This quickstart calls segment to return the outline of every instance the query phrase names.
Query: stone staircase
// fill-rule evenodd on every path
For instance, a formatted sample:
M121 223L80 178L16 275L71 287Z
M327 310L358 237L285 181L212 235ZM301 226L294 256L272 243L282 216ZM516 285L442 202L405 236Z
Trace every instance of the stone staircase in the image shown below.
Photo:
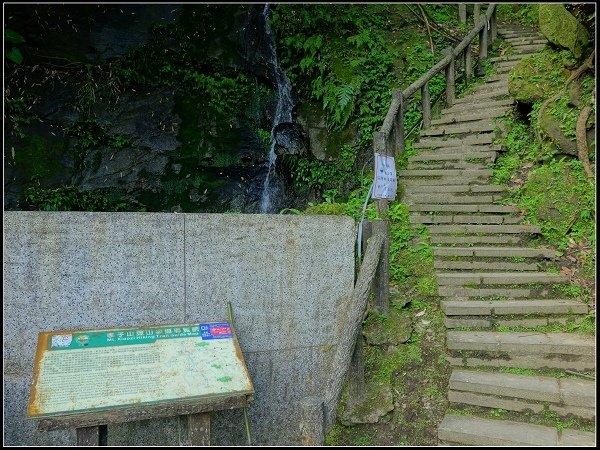
M563 298L557 285L568 283L566 276L548 271L557 255L550 249L530 246L530 238L540 232L539 227L522 224L522 214L516 207L497 203L505 194L507 187L491 184L492 167L502 147L494 144L502 125L495 122L512 107L513 101L508 95L508 78L510 70L523 58L543 48L546 42L536 31L520 27L499 28L499 35L512 45L511 55L491 59L497 72L470 94L456 101L453 106L442 111L441 118L432 121L432 127L423 131L415 148L422 149L418 155L410 157L408 169L398 174L404 187L404 200L409 206L411 223L426 225L430 232L442 309L446 316L448 359L453 368L448 395L453 413L447 413L437 430L440 444L459 445L595 445L595 433L567 427L563 425L550 426L538 417L578 418L590 426L595 419L595 381L580 377L557 377L556 371L586 372L595 370L595 338L586 334L536 331L536 327L577 320L588 314L588 305L581 299Z

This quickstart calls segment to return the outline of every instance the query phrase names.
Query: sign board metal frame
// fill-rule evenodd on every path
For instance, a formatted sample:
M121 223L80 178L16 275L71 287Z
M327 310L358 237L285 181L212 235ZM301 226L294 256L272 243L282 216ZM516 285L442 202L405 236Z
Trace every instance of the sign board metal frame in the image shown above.
M27 414L38 422L38 428L48 430L69 427L81 428L106 424L179 415L187 415L248 406L253 399L254 389L235 334L229 322L198 323L87 330L65 330L40 333L34 365L33 380Z

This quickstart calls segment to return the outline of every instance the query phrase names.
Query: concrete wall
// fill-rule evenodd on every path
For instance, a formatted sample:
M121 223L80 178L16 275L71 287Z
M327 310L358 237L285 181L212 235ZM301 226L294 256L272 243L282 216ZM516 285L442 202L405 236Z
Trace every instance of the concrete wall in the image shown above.
M223 320L227 318L226 303L232 303L237 334L256 390L255 401L249 410L254 445L295 444L300 443L300 431L296 419L300 402L308 397L323 398L332 358L353 284L354 272L354 224L351 218L325 216L223 215L213 214L4 212L4 436L6 445L25 445L74 444L74 431L39 432L25 414L38 331L68 329ZM109 444L177 445L177 422L172 419L109 426ZM213 442L222 445L246 443L241 411L214 413Z

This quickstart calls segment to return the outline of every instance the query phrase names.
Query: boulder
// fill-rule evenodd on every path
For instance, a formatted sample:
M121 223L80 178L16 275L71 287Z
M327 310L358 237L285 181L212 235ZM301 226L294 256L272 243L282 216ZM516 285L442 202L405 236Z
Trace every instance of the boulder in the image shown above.
M563 5L559 3L553 4L541 4L539 7L539 18L540 30L545 37L551 42L556 45L571 50L574 56L578 59L582 57L585 47L590 43L590 36L586 29L572 14L567 11Z
M306 155L308 152L308 139L301 125L289 122L284 122L279 124L274 128L273 132L276 144L275 151L277 155L287 154L294 155Z

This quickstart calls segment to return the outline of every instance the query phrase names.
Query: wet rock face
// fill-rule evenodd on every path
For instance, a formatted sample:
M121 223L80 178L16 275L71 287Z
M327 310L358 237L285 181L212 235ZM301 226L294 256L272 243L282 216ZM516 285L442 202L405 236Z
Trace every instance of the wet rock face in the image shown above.
M37 22L33 5L12 5L9 12L14 19L6 25L22 33L35 54L72 59L79 69L67 72L41 87L33 95L37 97L30 110L39 120L22 126L26 139L7 131L5 138L5 209L20 209L23 191L35 181L45 188L70 185L81 191L100 190L113 191L132 204L146 207L148 211L167 211L177 206L186 212L257 212L267 170L269 147L263 140L265 131L271 129L275 107L272 93L264 93L277 85L270 58L270 45L264 29L264 5L35 5L42 22ZM178 34L154 30L156 24L169 31L176 24L185 36L193 36L186 57L200 57L214 63L227 76L240 72L257 81L255 90L237 112L222 114L210 109L207 93L200 88L193 92L164 75L141 88L136 85L118 84L112 97L102 94L102 80L115 81L116 65L133 52L146 51L146 44L170 55L184 53ZM309 144L300 125L289 123L281 125L276 132L278 153L305 154ZM84 112L78 105L86 80L86 63L94 68L96 87L94 102ZM276 189L281 192L281 207L289 207L288 200L295 197L283 176ZM93 142L76 130L80 123L91 123L98 134ZM40 28L43 21L61 23L60 32ZM28 67L46 62L27 55ZM41 80L28 80L28 86ZM39 34L36 43L29 39ZM159 73L153 69L145 76ZM34 74L42 77L40 69Z
M275 151L277 155L289 154L292 155L307 155L309 146L308 143L308 138L303 128L299 124L295 123L284 122L277 125L273 130L276 144Z

